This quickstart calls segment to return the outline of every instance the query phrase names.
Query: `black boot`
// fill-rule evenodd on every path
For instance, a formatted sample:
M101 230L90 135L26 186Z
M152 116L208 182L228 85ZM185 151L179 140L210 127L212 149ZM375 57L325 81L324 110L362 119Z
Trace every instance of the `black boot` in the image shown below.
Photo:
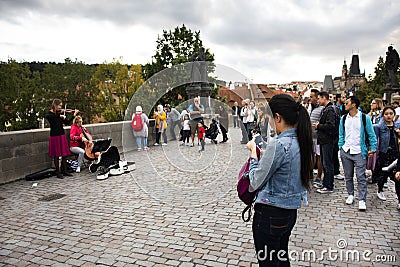
M64 178L62 173L60 172L59 159L58 157L54 157L54 163L56 171L57 178L63 179Z
M68 170L66 159L63 157L62 156L62 161L61 170L63 175L66 176L73 176Z

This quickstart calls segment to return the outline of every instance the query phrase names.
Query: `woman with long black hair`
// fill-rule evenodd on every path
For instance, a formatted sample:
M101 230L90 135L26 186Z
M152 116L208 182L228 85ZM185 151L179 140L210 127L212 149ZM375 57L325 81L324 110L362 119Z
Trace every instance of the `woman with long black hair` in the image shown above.
M246 146L251 152L251 162L249 174L251 190L258 190L258 194L255 202L253 224L253 235L259 266L289 266L288 247L289 238L297 219L297 210L302 204L307 205L307 192L310 188L310 183L313 177L312 142L311 123L307 110L289 95L282 94L272 97L269 104L278 136L268 144L262 158L258 162L256 151L256 144L251 140Z

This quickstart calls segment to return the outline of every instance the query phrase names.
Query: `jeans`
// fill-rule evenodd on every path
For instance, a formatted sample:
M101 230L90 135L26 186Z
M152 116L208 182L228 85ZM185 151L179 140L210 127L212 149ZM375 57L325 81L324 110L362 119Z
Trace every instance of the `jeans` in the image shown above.
M239 123L238 116L233 116L233 122L234 128L239 127Z
M297 209L284 209L272 206L261 204L255 204L254 209L254 215L252 227L253 231L253 237L255 245L256 253L259 266L290 266L288 254L288 244L291 233L297 219Z
M70 150L72 153L77 154L78 154L78 166L81 167L83 163L84 160L85 150L80 147L71 147Z
M166 129L164 129L162 133L163 140L166 145L168 141L167 140L167 136Z
M335 142L334 145L334 152L333 156L334 168L334 175L336 175L340 174L340 170L339 157L339 153L338 142Z
M180 125L180 121L179 120L177 121L170 121L170 125L169 123L168 127L170 130L171 141L172 140L176 140L175 127Z
M335 151L333 143L330 143L326 144L320 144L321 160L324 174L323 185L325 187L329 190L333 190L334 186L334 151Z
M147 137L137 136L136 139L137 148L143 148L148 146L147 141L148 138ZM142 143L143 141L143 145L142 147Z
M367 184L365 172L366 170L366 159L363 159L361 153L357 154L351 154L341 149L340 152L342 164L344 171L346 184L346 188L349 195L354 195L354 183L353 179L354 173L355 168L358 186L358 197L359 201L366 201L367 189Z
M162 134L162 137L165 144L167 144L167 138L166 129L164 129L161 133L159 129L160 128L156 128L156 143L159 144L160 144L160 139Z
M159 144L160 142L161 133L159 129L160 128L156 128L156 143Z
M241 127L242 138L241 142L246 143L249 141L247 131L247 124L242 122L243 121L239 121L240 129Z

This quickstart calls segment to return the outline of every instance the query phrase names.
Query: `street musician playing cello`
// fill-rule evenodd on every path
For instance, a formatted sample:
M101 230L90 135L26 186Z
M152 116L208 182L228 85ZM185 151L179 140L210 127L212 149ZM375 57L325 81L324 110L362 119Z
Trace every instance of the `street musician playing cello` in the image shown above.
M78 166L75 172L80 172L81 167L82 166L85 155L92 159L96 157L90 153L93 146L92 138L87 129L82 125L83 121L81 116L76 116L73 121L70 132L70 151L75 154L78 154Z

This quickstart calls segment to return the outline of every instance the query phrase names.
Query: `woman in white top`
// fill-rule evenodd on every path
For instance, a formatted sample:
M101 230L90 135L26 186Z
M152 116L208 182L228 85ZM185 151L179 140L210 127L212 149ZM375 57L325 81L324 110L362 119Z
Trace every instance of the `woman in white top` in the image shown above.
M253 101L250 101L249 105L247 109L247 131L249 140L253 139L252 138L252 134L251 131L256 128L257 128L257 110Z

